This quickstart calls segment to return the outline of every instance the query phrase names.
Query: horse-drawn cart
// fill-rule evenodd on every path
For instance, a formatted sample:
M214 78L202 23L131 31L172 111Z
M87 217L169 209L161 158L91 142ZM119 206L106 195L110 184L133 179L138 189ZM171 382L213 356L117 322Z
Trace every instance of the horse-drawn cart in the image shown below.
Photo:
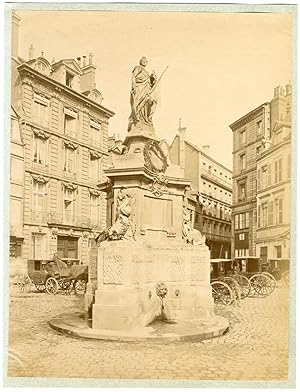
M246 276L249 280L251 284L251 287L254 293L259 296L266 296L271 294L275 290L276 286L276 282L274 277L267 272L263 271L262 262L259 257L251 256L246 257L239 257L235 258L234 263L234 267L240 275Z
M28 273L20 275L17 280L17 284L20 290L20 291L29 293L33 284L39 292L46 292L53 295L57 294L60 289L66 294L69 294L73 291L78 292L84 290L83 286L87 280L87 271L88 267L85 265L76 265L74 262L69 265L64 261L55 256L54 256L52 260L28 260L27 269Z
M233 267L234 265L232 259L211 259L211 280L212 294L216 305L220 305L225 306L232 304L236 300L240 299L245 298L249 295L251 287L250 283L247 277L236 273Z

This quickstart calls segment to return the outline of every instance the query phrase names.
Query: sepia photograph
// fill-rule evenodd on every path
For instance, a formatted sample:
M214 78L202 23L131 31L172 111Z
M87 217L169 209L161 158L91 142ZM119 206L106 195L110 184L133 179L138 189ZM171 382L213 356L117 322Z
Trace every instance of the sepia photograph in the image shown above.
M297 5L291 5L99 3L5 3L5 94L6 98L4 142L5 180L5 209L4 282L6 286L4 302L4 382L6 386L86 386L226 387L295 388L296 238L296 127L296 57Z

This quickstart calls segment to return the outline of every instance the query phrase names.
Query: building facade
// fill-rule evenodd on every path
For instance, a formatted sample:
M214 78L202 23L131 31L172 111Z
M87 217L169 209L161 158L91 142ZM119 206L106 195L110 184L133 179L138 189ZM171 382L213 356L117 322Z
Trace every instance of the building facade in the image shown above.
M101 229L106 228L106 205L105 194L99 191L97 185L104 180L104 170L107 164L108 148L108 122L113 113L102 105L102 96L95 86L95 68L92 53L87 57L49 62L42 54L35 58L33 46L29 50L29 60L27 61L18 56L18 29L19 19L14 13L13 20L12 68L12 103L20 118L20 131L24 145L23 220L23 234L22 259L50 259L55 252L63 259L74 259L86 264L89 240L93 239ZM21 174L21 166L16 170Z
M206 241L211 253L211 258L230 258L231 244L231 214L232 192L232 172L227 168L209 156L209 146L203 146L201 149L186 140L186 128L180 128L171 145L169 151L171 162L180 166L184 171L184 176L192 181L192 188L190 192L197 203L191 203L191 205L196 205L192 212L194 227L202 232L206 237Z
M277 121L273 129L270 140L270 144L266 145L257 158L257 227L256 250L256 255L261 257L264 262L270 259L290 259L290 217L291 195L290 189L291 181L291 124L289 116L284 121Z
M291 87L288 83L285 90L280 86L275 88L273 98L270 102L266 102L245 115L230 125L233 135L233 195L232 218L233 223L232 238L232 258L236 257L259 256L257 253L257 242L261 240L261 233L258 229L259 215L262 211L256 207L261 204L257 200L260 181L259 176L262 172L262 161L265 168L265 162L263 158L271 152L267 152L266 147L272 143L273 131L286 116L286 112L291 100ZM267 172L263 172L264 179Z
M12 105L11 107L11 121L10 144L10 256L11 264L14 269L12 273L17 273L18 269L22 268L22 250L24 237L23 234L23 213L24 203L23 199L24 193L24 144L22 138L20 127L20 117Z

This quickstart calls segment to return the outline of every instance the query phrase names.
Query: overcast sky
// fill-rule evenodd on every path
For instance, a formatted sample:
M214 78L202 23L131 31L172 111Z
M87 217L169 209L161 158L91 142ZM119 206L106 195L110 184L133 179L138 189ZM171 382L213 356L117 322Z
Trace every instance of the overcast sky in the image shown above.
M274 86L285 85L291 78L291 28L292 18L289 14L205 13L136 12L28 11L17 11L21 19L19 42L19 54L28 60L28 48L32 42L35 49L35 58L43 51L46 58L51 62L53 56L57 61L63 58L76 58L94 52L94 62L97 67L97 87L104 97L103 105L116 113L110 122L109 134L118 133L125 138L130 111L129 98L131 73L141 56L146 56L149 62L148 67L149 71L155 70L158 76L169 66L161 81L160 90L160 103L153 119L157 135L171 143L177 131L179 119L182 118L182 126L187 126L187 139L200 147L207 144L211 145L211 155L230 169L232 168L232 135L229 125L248 112L263 103L272 99Z

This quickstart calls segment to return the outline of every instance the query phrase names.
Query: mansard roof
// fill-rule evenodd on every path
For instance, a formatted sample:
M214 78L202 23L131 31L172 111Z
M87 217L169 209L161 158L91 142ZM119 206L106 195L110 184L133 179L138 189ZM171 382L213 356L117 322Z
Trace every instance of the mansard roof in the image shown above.
M26 62L29 66L44 74L48 76L50 76L51 73L53 69L50 63L45 57L41 56L40 56L37 58L33 59Z

